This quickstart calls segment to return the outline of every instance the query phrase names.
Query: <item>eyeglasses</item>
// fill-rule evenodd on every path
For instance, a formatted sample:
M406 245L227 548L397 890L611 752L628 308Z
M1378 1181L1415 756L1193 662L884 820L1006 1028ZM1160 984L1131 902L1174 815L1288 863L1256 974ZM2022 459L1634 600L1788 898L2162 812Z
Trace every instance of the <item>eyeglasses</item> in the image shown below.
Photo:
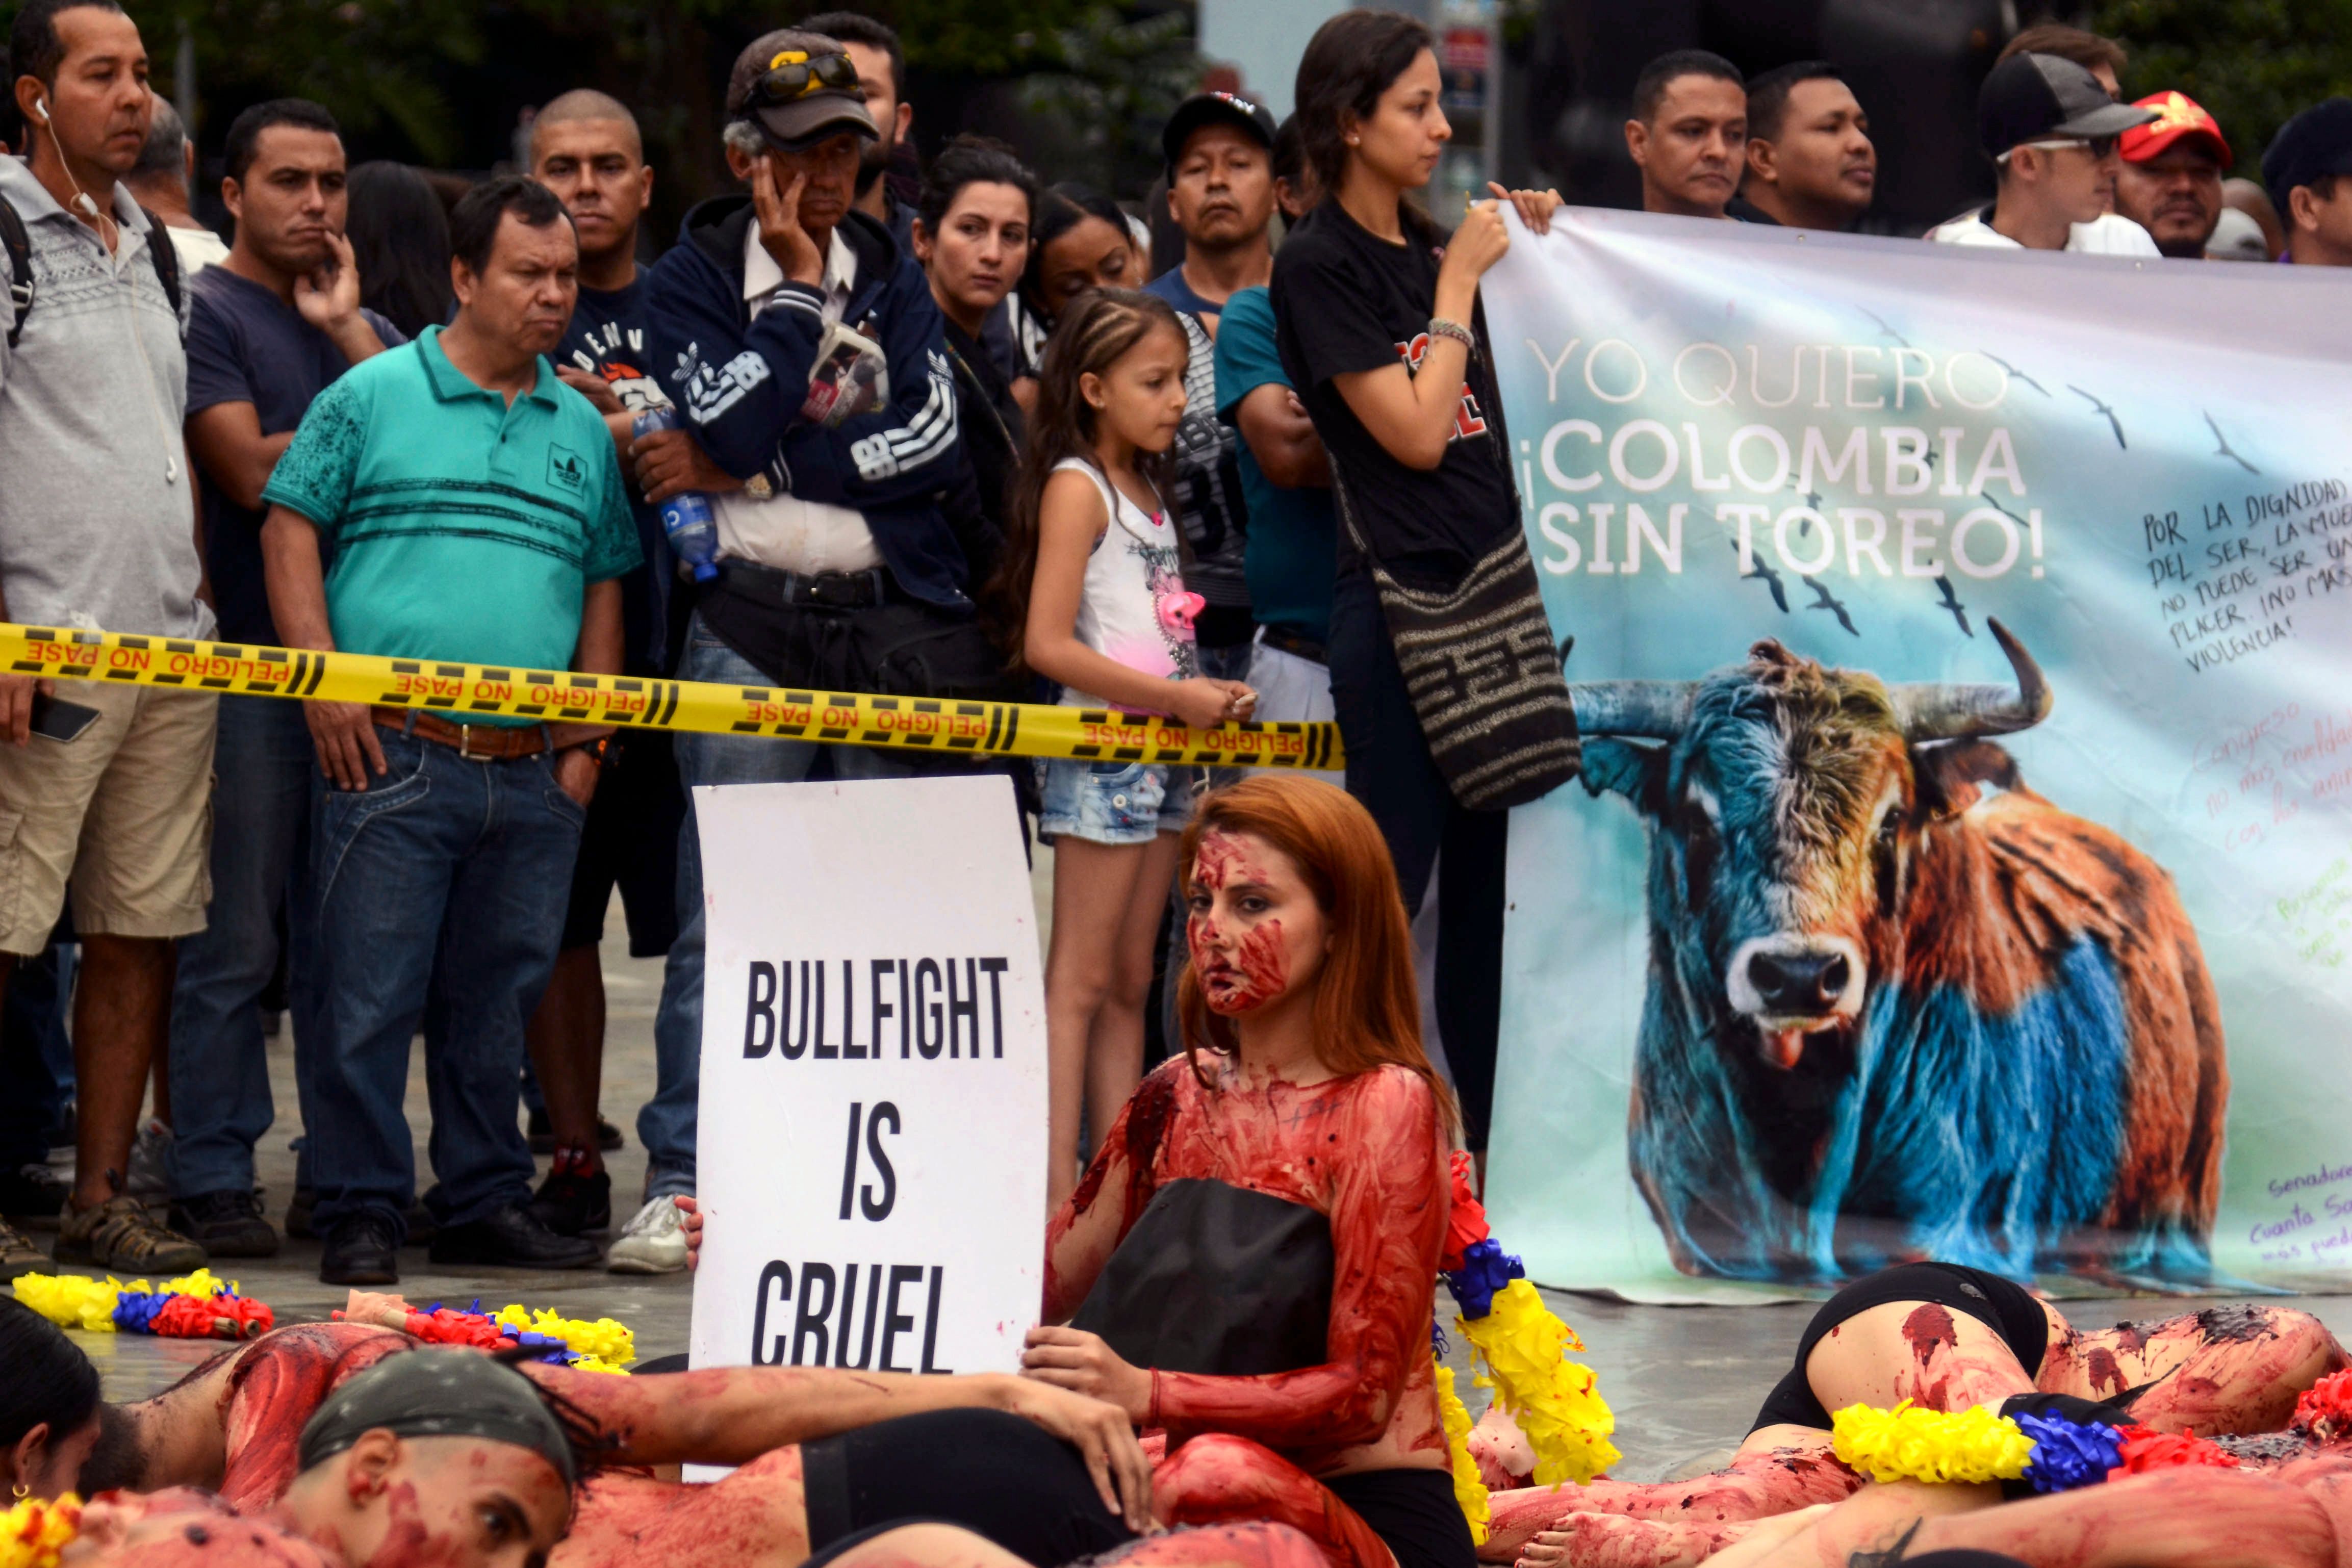
M745 102L746 110L785 105L822 89L856 90L861 86L856 67L844 52L810 57L798 51L785 51L772 60L769 69L752 84Z
M2006 163L2016 151L2025 148L2052 151L2075 149L2086 151L2094 160L2103 160L2115 152L2119 143L2119 137L2115 134L2084 139L2060 139L2038 141L2022 143L1999 155L1997 162Z

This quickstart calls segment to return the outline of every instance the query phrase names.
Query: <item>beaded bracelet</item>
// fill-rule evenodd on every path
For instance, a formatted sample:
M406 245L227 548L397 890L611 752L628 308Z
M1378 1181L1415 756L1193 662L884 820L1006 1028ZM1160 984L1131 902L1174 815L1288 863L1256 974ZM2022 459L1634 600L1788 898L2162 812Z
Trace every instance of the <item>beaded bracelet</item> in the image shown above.
M1447 338L1461 343L1468 353L1475 356L1477 350L1476 340L1470 329L1458 322L1441 317L1433 317L1428 325L1429 334L1433 337Z

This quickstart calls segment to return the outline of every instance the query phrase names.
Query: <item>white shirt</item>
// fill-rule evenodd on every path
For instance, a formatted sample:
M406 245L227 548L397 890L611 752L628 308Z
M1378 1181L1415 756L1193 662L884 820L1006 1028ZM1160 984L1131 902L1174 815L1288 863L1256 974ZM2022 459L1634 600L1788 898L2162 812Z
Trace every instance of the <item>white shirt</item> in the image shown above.
M2161 254L2146 230L2137 223L2116 214L2105 214L2090 223L2071 225L2069 242L2063 249L2074 253L2155 257ZM1938 243L1985 247L2023 248L2018 241L1995 230L1984 220L1988 208L1962 218L1954 219L1929 231L1927 237Z
M190 278L207 267L224 262L229 254L229 246L209 229L192 229L168 225L164 229L175 252L183 278Z
M761 499L739 490L713 497L719 555L769 568L805 574L867 570L883 563L866 520L857 509L803 500L781 491ZM743 295L749 312L754 319L772 304L788 279L761 242L756 224L746 231ZM830 237L825 267L818 287L824 295L822 314L827 324L840 321L856 282L856 258L836 228Z

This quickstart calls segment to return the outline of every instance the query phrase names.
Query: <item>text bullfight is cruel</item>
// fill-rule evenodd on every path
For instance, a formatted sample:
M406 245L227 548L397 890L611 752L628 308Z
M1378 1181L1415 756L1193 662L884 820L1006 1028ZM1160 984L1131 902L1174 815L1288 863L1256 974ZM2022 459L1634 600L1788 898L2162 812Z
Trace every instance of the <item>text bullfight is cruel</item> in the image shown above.
M1693 340L1670 356L1612 337L1591 344L1577 336L1554 351L1525 340L1543 374L1548 402L1592 411L1640 402L1654 416L1679 403L1690 419L1569 417L1517 441L1522 493L1535 511L1542 570L1553 575L1681 574L1691 508L1711 517L1737 548L1741 574L1776 568L1804 577L2000 579L2016 572L2043 576L2042 511L2021 504L2030 494L2015 434L2003 420L2013 375L2002 360L1969 350L1943 356L1925 349L1864 343L1731 344Z
M743 1057L756 1059L771 1054L784 1061L877 1059L895 1047L898 1060L1004 1059L1003 978L1010 965L1003 956L957 958L900 957L755 960L748 964Z

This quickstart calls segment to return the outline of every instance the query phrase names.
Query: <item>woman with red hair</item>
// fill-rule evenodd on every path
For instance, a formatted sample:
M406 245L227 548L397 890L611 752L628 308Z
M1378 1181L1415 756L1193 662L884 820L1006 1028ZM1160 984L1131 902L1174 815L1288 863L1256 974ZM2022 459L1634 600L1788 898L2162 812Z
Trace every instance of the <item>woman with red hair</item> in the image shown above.
M1406 917L1385 844L1370 813L1343 791L1310 779L1257 776L1206 796L1182 843L1190 958L1178 992L1186 1050L1148 1077L1101 1141L1093 1166L1048 1228L1045 1319L1024 1355L1029 1375L1118 1404L1139 1427L1165 1431L1171 1457L1154 1477L1160 1517L1177 1524L1247 1515L1294 1524L1370 1568L1471 1568L1475 1548L1450 1476L1430 1351L1434 1281L1451 1209L1452 1097L1423 1051Z

